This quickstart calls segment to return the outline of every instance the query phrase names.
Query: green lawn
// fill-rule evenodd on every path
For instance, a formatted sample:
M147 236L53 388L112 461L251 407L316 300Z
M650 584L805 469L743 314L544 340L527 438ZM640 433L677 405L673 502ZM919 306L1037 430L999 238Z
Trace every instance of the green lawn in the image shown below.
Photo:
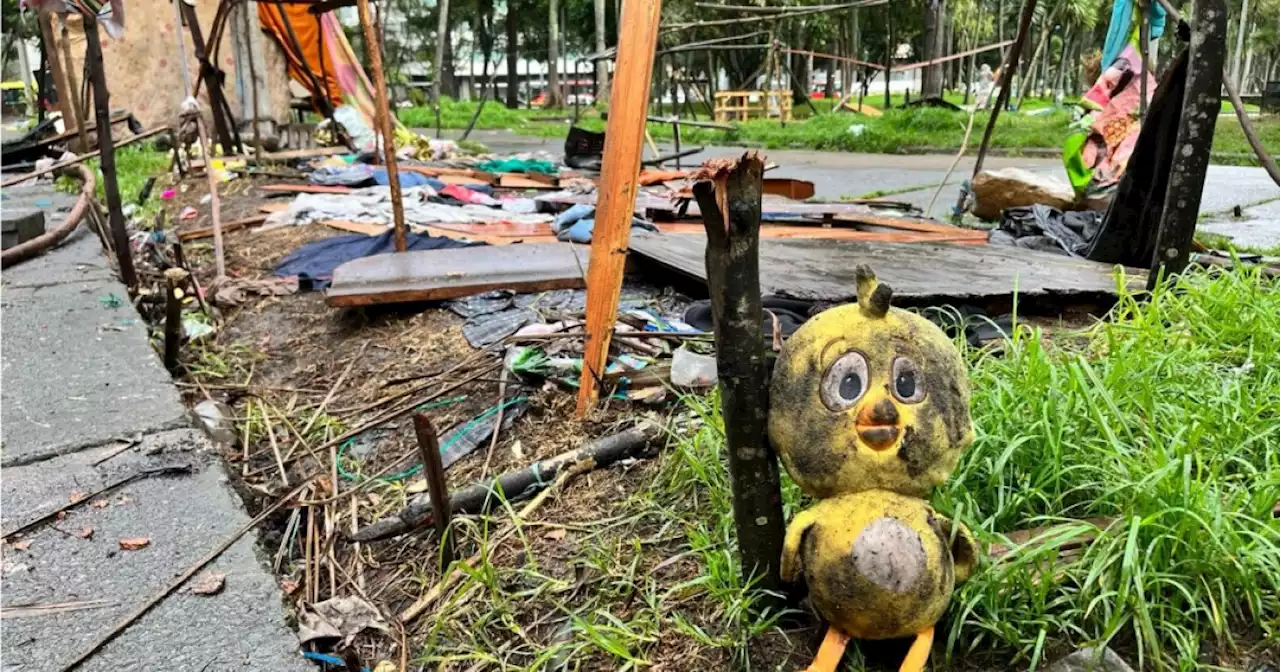
M807 149L873 153L954 152L960 147L968 117L967 113L935 108L890 109L880 118L844 113L829 113L833 101L813 101L820 114L814 115L806 104L793 106L794 121L786 124L762 120L739 123L733 131L691 128L682 130L682 140L696 144L738 144L775 149ZM1054 107L1048 100L1028 99L1021 113L1001 113L991 146L1011 154L1028 149L1033 153L1060 149L1073 117L1069 107ZM484 109L476 128L506 129L519 133L556 137L564 136L574 115L571 107L563 110L509 110L499 104L489 103ZM1219 117L1213 150L1215 163L1258 165L1233 113ZM475 108L475 103L446 100L440 115L443 128L464 128ZM1264 147L1280 147L1280 117L1271 116L1253 120ZM424 106L400 110L400 121L412 127L435 127L434 111ZM583 108L579 126L593 130L604 130L604 122L593 108ZM975 118L975 128L970 144L971 151L977 146L989 114L981 111ZM648 128L654 138L668 140L672 137L671 125L651 123ZM883 105L883 94L866 97L866 104L878 107ZM946 99L961 103L962 94L947 94ZM671 113L668 105L662 110L649 112L655 116ZM709 119L704 105L699 108L699 119ZM901 105L902 96L893 96L894 105Z

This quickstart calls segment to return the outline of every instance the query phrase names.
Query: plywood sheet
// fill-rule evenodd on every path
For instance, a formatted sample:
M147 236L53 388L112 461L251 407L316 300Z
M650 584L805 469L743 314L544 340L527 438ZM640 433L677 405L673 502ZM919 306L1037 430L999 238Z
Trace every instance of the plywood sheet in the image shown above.
M794 239L761 239L760 246L761 291L823 301L847 301L856 298L854 268L859 263L869 264L880 278L892 286L897 297L916 300L972 300L1012 296L1015 292L1022 297L1041 297L1057 295L1113 295L1116 289L1111 266L1082 259L1010 247L921 243L907 244L844 240ZM705 282L705 239L703 235L677 234L658 234L636 231L630 243L630 251L663 267ZM1136 289L1145 285L1145 272L1129 270L1130 286Z
M496 289L509 289L525 292L584 287L589 255L588 247L564 243L549 243L536 245L485 246L455 249L414 251L377 255L351 261L335 269L332 284L327 294L328 304L336 306L355 306L445 299L470 295Z

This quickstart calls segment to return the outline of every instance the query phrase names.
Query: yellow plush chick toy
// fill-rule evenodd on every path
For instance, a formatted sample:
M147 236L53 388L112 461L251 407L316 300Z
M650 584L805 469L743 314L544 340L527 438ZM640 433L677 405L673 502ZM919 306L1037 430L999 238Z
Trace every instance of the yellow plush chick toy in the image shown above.
M772 379L768 425L769 437L789 475L807 493L819 499L878 488L921 498L951 475L963 450L973 441L968 380L959 352L941 329L919 315L888 306L892 293L866 266L858 266L858 302L829 309L810 319L786 341L775 366Z
M858 303L832 308L811 319L786 342L773 373L769 420L769 436L789 474L805 492L823 501L796 516L788 528L781 568L784 580L795 581L803 571L814 607L831 624L811 670L835 671L849 639L917 638L900 669L919 672L927 662L935 623L945 610L956 582L966 579L978 560L969 531L936 513L923 498L952 473L962 452L973 440L968 382L959 352L940 329L922 317L889 306L892 293L865 265L857 269Z

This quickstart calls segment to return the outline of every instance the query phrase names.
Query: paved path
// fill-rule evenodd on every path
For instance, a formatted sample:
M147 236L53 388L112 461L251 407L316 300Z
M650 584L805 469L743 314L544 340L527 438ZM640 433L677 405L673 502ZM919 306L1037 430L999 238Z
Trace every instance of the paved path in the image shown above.
M85 505L3 547L3 608L101 600L105 606L45 615L5 617L3 629L4 670L40 672L59 669L249 520L209 440L190 427L174 386L148 342L148 332L107 263L97 237L82 227L60 248L4 272L0 304L3 322L0 446L2 526L7 531L67 503L74 493L89 493L140 470L185 465L190 473L142 479L101 499L106 506ZM179 589L87 662L83 670L315 670L300 655L297 639L286 623L282 597L274 578L256 557L256 537L251 533L232 546L207 570L226 574L224 592L207 598ZM47 210L50 228L58 223L72 198L39 188L5 190L4 208L34 202ZM139 440L140 444L95 466L94 462L117 450L121 436ZM121 550L120 539L145 536L151 543L140 551Z
M818 198L835 200L843 196L857 196L877 192L893 193L890 198L926 208L955 155L895 155L848 153L805 150L761 149L761 153L780 166L769 175L813 181ZM1280 189L1260 167L1210 166L1200 211L1215 224L1202 229L1238 238L1241 245L1280 245L1280 204L1255 210L1251 208L1280 198ZM523 136L500 130L478 130L471 137L498 152L545 151L558 156L563 154L563 139ZM1067 180L1060 159L990 156L983 167L994 169L1017 167ZM972 173L973 157L966 157L959 164L940 194L933 211L933 216L943 216L955 202L961 182ZM702 152L682 160L686 166L696 165L708 158L737 155L749 149L741 147L709 147ZM1237 204L1248 211L1243 221L1214 216L1232 211ZM673 149L669 144L658 143L664 153ZM1233 226L1219 227L1222 221Z

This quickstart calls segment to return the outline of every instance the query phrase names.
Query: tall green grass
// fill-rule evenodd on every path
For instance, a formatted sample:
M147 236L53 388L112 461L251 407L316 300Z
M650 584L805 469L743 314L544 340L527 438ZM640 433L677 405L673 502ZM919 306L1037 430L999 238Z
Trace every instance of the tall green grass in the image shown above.
M975 352L972 370L977 441L934 501L941 511L963 518L983 537L1064 520L1102 516L1115 519L1077 559L1060 561L1056 548L1071 534L1066 529L980 573L954 597L946 646L952 656L996 649L1033 662L1042 656L1046 643L1113 643L1146 666L1190 668L1203 661L1239 657L1241 646L1275 646L1280 622L1280 525L1271 515L1280 493L1280 286L1251 271L1229 273L1192 274L1144 299L1125 293L1110 318L1063 345L1049 345L1040 331L1021 327L1001 356Z

